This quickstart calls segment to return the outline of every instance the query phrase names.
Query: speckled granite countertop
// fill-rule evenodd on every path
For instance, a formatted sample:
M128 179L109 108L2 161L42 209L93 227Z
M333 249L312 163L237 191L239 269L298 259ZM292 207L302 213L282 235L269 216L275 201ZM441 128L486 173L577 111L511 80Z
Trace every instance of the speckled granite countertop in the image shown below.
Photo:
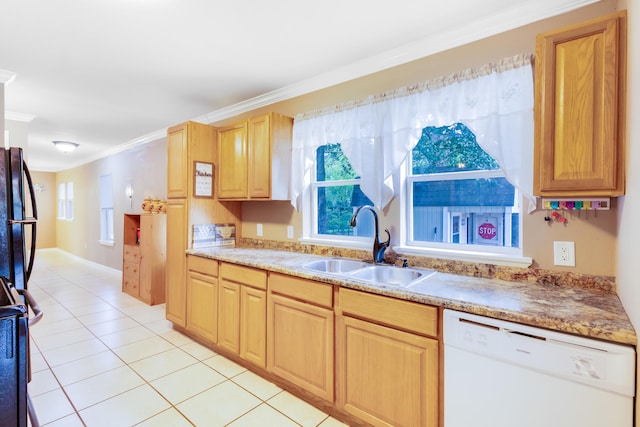
M302 267L306 263L328 257L276 250L229 247L217 247L186 251L190 254L296 276L393 297L476 314L623 344L637 344L637 337L618 297L614 292L525 282L513 282L456 275L439 272L409 288L371 283L306 269Z

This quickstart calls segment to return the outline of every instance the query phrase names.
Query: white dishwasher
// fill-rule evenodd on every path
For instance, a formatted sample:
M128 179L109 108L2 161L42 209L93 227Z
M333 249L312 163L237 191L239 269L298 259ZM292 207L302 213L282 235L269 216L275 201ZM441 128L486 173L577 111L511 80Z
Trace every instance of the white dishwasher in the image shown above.
M444 427L633 427L635 379L635 348L570 335L446 309L444 313Z

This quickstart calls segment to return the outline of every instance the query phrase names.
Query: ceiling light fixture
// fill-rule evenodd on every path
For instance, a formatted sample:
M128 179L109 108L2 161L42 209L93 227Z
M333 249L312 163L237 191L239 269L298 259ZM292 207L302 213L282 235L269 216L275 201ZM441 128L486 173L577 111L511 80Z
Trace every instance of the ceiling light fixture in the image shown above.
M63 141L52 141L56 148L61 151L66 153L69 152L73 151L80 145L78 144L73 142Z

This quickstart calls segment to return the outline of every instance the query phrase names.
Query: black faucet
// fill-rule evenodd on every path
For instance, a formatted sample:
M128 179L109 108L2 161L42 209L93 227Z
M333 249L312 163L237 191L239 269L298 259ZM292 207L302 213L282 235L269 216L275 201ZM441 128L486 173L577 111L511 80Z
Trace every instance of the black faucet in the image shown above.
M374 219L374 230L373 253L373 259L374 263L382 263L384 259L384 253L386 249L390 243L390 235L389 230L385 227L385 231L388 237L386 242L379 241L379 233L378 216L376 211L373 207L368 205L358 207L351 219L350 224L351 228L356 226L356 218L359 213L362 209L366 209L372 212Z

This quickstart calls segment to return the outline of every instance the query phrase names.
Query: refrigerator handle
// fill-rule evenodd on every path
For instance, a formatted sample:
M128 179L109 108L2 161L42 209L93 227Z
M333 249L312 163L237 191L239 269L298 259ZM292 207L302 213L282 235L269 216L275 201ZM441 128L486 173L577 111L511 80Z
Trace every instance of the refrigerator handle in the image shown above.
M28 187L31 203L33 214L33 220L28 224L32 226L30 253L28 266L26 272L26 279L25 283L29 281L33 267L35 255L36 247L36 234L37 208L35 193L31 176L28 168L26 162L23 161L23 168L25 176L27 180Z
M24 296L26 303L30 307L34 314L34 317L30 318L28 322L30 327L34 325L40 321L43 315L43 312L36 301L31 294L26 288L17 290L20 295Z

